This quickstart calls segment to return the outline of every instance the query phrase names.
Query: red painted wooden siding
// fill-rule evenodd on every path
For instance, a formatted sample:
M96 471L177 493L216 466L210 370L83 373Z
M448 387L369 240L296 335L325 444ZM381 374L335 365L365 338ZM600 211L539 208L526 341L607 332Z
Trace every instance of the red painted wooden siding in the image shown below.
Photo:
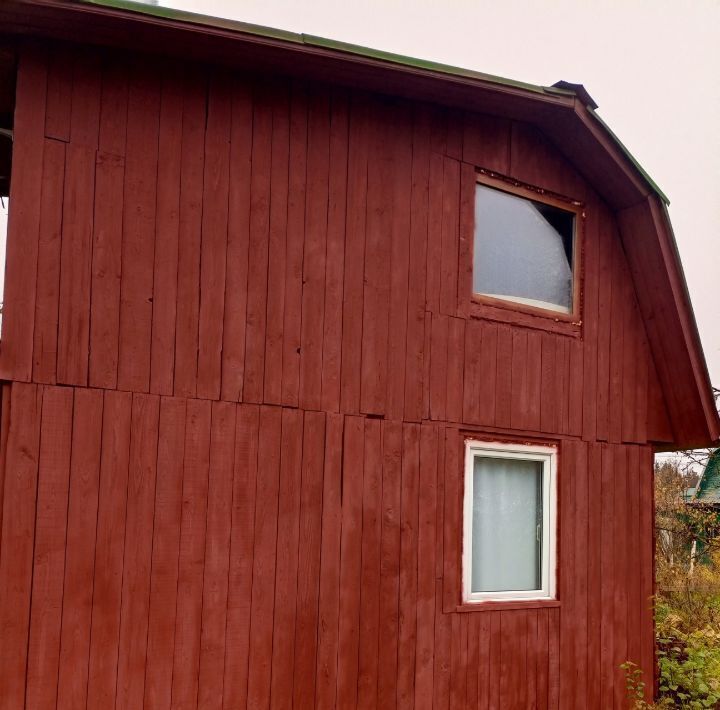
M2 415L2 520L0 548L0 707L178 708L299 707L605 708L623 703L624 683L618 665L629 658L652 674L652 442L671 439L665 407L612 212L540 135L525 125L324 87L64 50L22 53L19 72L13 186L0 373L5 379ZM549 607L468 611L459 609L462 445L465 435L530 437L555 442L560 450L559 603ZM518 326L491 309L478 319L469 307L474 169L487 168L582 201L585 210L582 326L570 335L530 317Z

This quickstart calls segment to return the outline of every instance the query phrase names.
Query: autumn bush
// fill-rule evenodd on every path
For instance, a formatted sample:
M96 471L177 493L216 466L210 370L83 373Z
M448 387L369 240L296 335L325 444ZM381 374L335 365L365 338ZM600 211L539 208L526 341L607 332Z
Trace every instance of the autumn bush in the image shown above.
M657 652L659 671L659 695L656 704L648 704L644 699L645 681L640 670L631 662L623 664L631 706L639 710L650 708L720 708L720 516L713 510L696 505L688 505L685 496L686 490L697 482L697 475L687 471L676 461L656 466L655 476L656 526L656 581L657 595L655 600Z

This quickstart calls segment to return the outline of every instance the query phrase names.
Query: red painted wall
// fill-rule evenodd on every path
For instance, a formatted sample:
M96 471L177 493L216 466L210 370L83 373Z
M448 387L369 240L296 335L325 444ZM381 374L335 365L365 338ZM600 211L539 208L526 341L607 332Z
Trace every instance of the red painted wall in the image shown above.
M652 674L652 441L668 440L667 417L613 215L578 174L530 126L350 91L53 47L21 53L0 372L5 379L2 414L3 496L0 552L0 708L91 708L394 707L607 708L625 702L621 662L632 659ZM518 608L458 611L462 449L465 435L550 441L559 446L559 602ZM568 326L534 318L508 319L499 308L478 314L470 305L469 275L474 176L479 167L582 201L585 207L582 325Z

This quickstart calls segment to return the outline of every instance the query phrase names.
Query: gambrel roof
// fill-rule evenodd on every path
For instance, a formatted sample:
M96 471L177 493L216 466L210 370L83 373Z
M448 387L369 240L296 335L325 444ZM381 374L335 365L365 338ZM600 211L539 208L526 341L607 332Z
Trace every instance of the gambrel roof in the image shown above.
M0 26L5 32L87 42L216 63L323 81L507 118L535 125L615 211L673 431L672 447L683 448L707 445L720 439L720 427L699 336L666 206L667 199L594 110L598 107L583 86L560 81L551 87L542 87L323 39L121 0L6 0L0 8Z

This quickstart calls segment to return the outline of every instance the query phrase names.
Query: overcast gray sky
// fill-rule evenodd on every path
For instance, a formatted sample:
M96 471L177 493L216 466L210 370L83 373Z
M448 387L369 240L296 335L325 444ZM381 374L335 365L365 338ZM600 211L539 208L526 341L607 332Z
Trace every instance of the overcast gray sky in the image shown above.
M579 0L445 0L412 0L356 0L348 3L335 0L160 0L164 5L335 39L460 66L546 86L560 79L583 83L600 106L601 115L670 198L671 215L713 383L720 385L720 88L720 2L716 0L622 0L586 2Z

